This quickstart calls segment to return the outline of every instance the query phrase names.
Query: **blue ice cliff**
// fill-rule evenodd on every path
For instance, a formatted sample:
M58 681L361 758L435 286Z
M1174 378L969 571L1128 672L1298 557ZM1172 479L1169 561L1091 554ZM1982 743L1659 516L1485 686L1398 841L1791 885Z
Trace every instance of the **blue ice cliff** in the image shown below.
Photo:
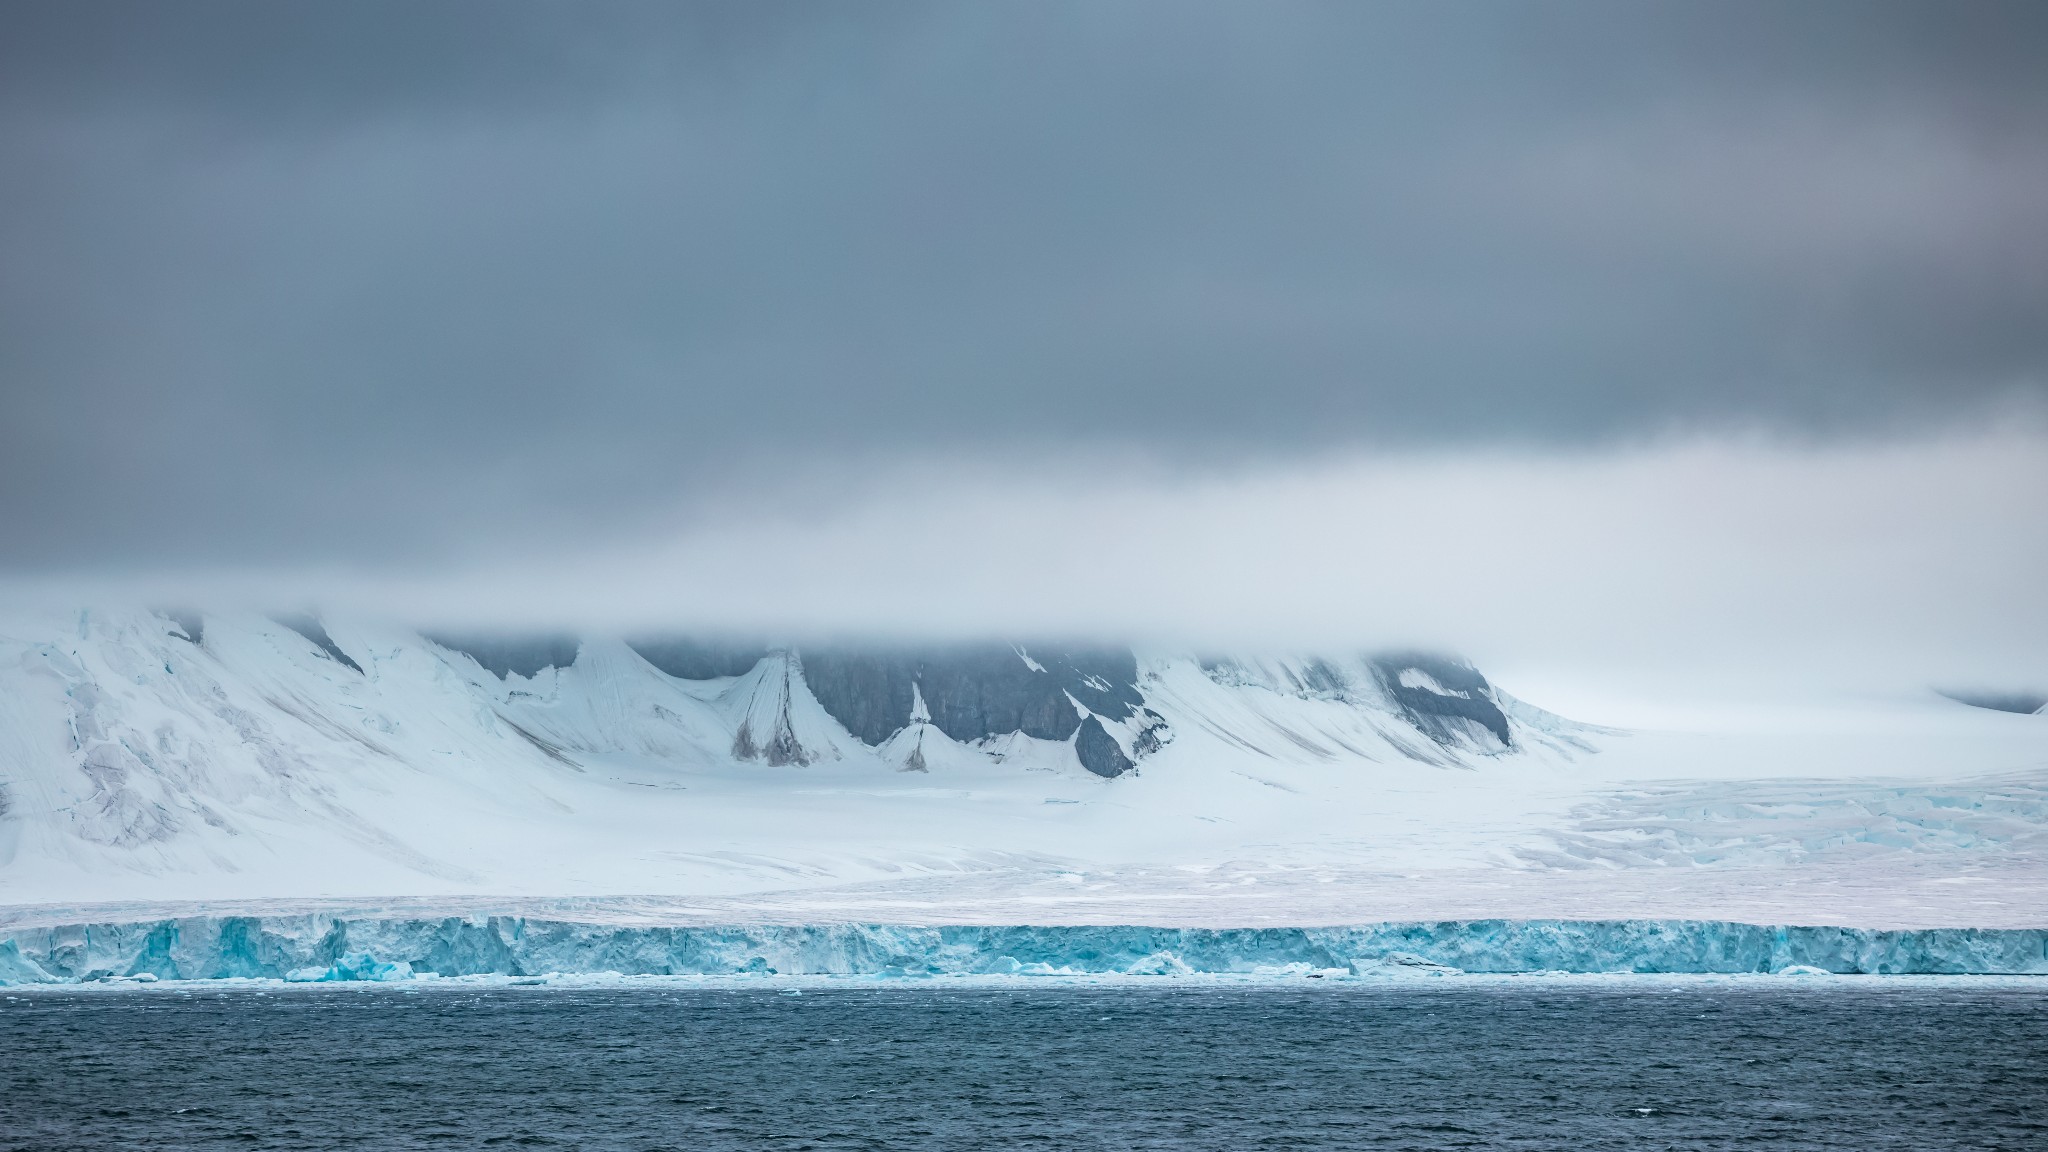
M1248 974L1338 970L1358 975L1549 972L1596 973L1764 973L1798 969L1867 974L2048 974L2048 929L1947 929L1885 930L1686 920L1495 920L1389 923L1348 927L1204 929L1127 926L915 926L844 924L713 926L626 926L516 917L360 918L305 916L190 917L134 922L24 926L0 931L0 983L65 983L116 978L195 979L263 978L299 981L380 981L424 976L573 974L931 976L1105 974Z

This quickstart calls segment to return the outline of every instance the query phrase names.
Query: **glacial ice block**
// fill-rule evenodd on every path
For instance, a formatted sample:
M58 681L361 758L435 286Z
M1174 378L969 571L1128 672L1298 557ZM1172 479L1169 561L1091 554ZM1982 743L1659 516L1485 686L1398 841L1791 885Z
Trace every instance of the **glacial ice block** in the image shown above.
M19 927L0 933L0 983L40 983L148 975L163 979L263 978L332 981L403 979L413 975L596 973L680 975L777 974L924 976L1019 974L1277 974L1315 970L1361 973L1773 973L1793 969L1869 974L2048 974L2048 929L1954 929L1886 930L1683 920L1483 920L1391 923L1319 928L1162 928L1138 926L923 926L835 923L794 925L634 926L519 917L357 918L308 916L199 916L149 921Z

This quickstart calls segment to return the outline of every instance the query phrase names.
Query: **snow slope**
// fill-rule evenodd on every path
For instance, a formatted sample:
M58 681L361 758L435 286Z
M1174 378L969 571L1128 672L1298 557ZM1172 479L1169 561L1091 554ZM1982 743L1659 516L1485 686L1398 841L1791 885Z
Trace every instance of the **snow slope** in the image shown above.
M1466 666L1420 654L1320 659L1041 650L1000 646L916 653L783 648L702 652L606 638L486 647L368 621L217 614L181 618L135 609L0 621L0 906L119 904L137 916L218 901L498 913L566 897L590 917L712 920L1256 924L1499 917L1748 919L1895 926L2041 927L2048 918L2048 718L1973 710L1939 698L1765 731L1621 733L1574 723L1519 702Z

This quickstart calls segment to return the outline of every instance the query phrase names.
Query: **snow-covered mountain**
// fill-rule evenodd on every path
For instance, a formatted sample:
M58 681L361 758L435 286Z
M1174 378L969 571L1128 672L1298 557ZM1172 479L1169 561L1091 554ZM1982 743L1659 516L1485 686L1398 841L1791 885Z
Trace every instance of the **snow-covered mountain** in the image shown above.
M859 771L927 773L973 768L1081 774L1112 781L1137 771L1175 740L1218 745L1232 758L1285 762L1467 766L1482 760L1588 752L1592 731L1514 701L1463 662L1421 654L1262 660L994 644L904 648L709 643L683 638L459 637L308 616L207 615L136 610L16 619L0 643L0 865L37 840L46 854L231 861L233 846L280 813L403 862L412 858L344 797L366 781L468 780L502 796L530 780L557 782L626 770L678 788L694 773L839 765ZM805 777L774 771L769 780L797 788Z
M1927 707L1849 731L1627 734L1568 721L1515 699L1465 662L1415 652L1314 657L1222 656L1009 643L906 647L710 642L682 637L464 637L339 618L137 610L15 616L0 622L0 906L59 901L507 895L580 898L639 893L703 900L833 889L832 914L878 900L905 916L1116 908L1148 920L1192 914L1194 894L1243 923L1286 914L1303 922L1355 905L1369 912L1571 912L1570 892L1594 893L1593 913L1630 916L1683 886L1672 868L1799 867L1828 893L1870 882L1874 899L1952 893L1956 861L1997 864L2008 892L2048 891L2048 739L2040 718L1981 711L1929 696ZM1737 915L1725 875L1682 913ZM1783 873L1754 890L1778 900Z
M964 761L1083 769L1105 779L1126 775L1183 731L1204 731L1254 755L1332 761L1410 760L1443 767L1541 749L1590 751L1591 730L1513 701L1466 663L1424 654L1264 660L1048 649L1002 644L903 649L715 644L680 638L460 637L328 624L311 616L246 617L84 612L41 635L6 639L9 757L33 778L72 768L90 788L65 807L87 840L141 843L208 819L202 784L217 777L290 779L331 761L373 756L425 768L446 756L582 770L584 759L625 756L677 764L799 766L846 759L914 771Z

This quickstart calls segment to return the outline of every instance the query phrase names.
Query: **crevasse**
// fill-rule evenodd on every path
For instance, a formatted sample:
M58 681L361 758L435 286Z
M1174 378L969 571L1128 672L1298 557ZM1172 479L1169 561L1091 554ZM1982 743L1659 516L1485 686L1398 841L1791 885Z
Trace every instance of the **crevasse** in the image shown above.
M1688 920L1469 920L1300 928L1167 928L1136 926L918 926L838 923L711 926L633 926L520 917L356 918L305 916L197 916L147 921L25 926L0 931L0 983L62 983L118 977L185 979L393 980L422 975L626 974L920 976L1203 973L1246 974L1335 969L1361 974L1501 973L1755 973L1799 968L1862 974L2048 974L2048 929L1867 929Z

